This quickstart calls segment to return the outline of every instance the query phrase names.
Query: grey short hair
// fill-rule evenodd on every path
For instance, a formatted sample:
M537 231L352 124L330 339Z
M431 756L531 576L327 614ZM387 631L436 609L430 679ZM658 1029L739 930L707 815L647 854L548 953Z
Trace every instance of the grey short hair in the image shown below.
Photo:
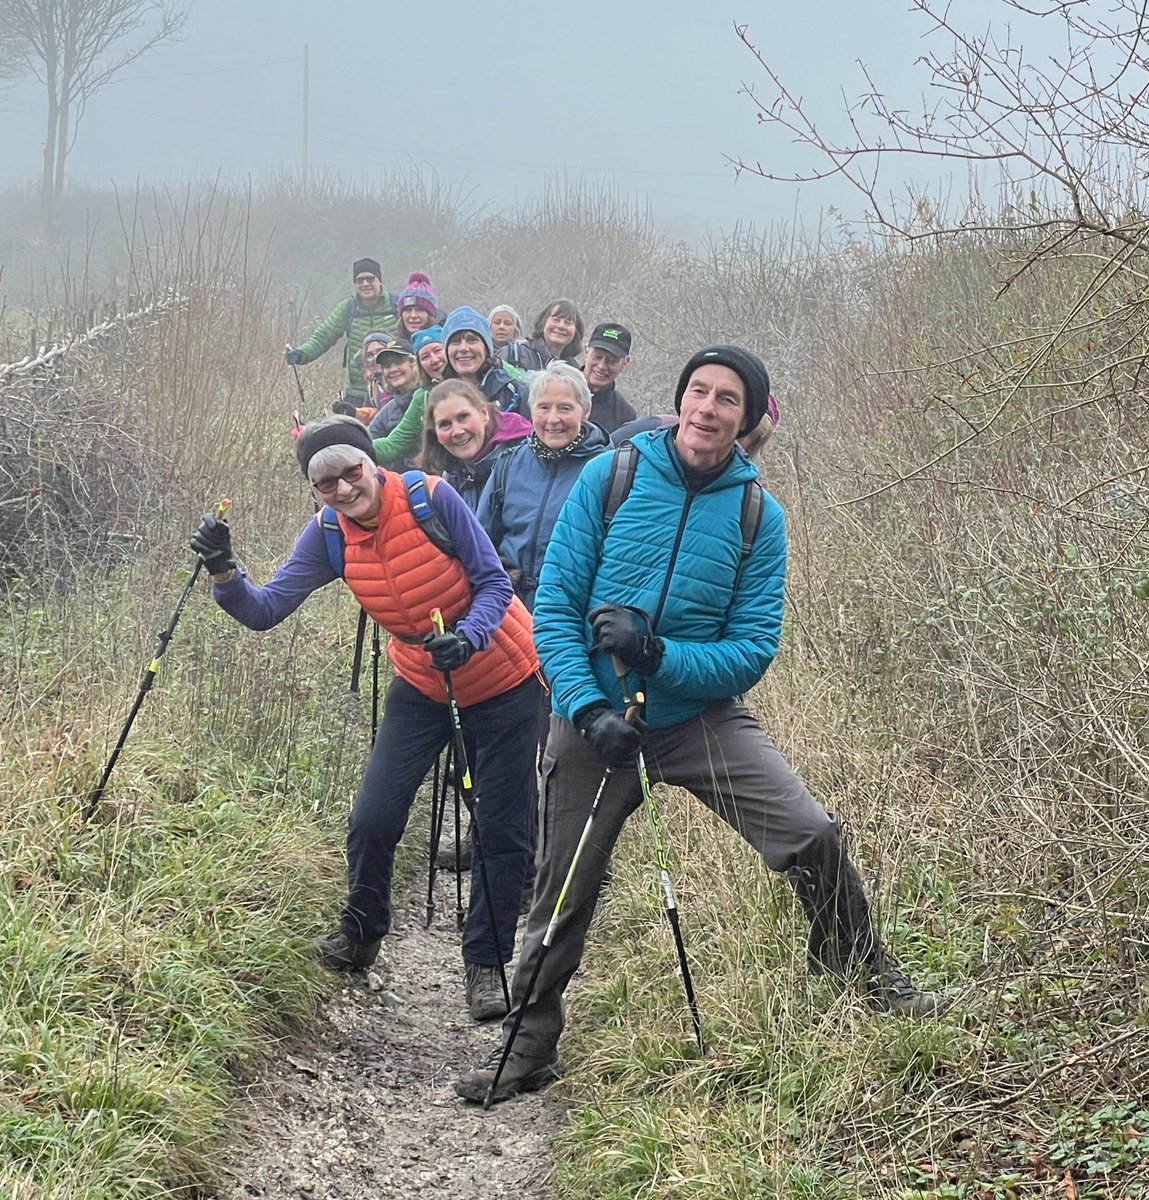
M308 463L308 478L309 482L339 474L362 460L373 472L377 465L364 451L354 446L340 443L324 447L316 451Z
M534 375L530 383L529 398L529 407L532 413L536 402L549 383L559 381L569 386L575 399L583 410L584 414L589 415L592 405L591 392L583 372L564 360L554 360L546 367Z

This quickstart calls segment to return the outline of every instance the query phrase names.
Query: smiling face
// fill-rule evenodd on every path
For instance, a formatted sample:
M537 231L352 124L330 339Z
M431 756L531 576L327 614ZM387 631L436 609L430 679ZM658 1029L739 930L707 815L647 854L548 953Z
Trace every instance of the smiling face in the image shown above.
M481 454L490 433L490 418L487 412L467 398L459 395L447 395L435 403L431 415L432 428L439 443L453 456L465 462L471 462Z
M542 335L548 349L555 357L559 357L575 337L577 330L575 323L572 319L552 311L543 322Z
M532 402L531 413L534 430L541 441L550 449L561 450L572 442L578 435L586 418L584 411L575 397L571 386L560 380L547 382L543 390Z
M745 410L745 386L740 376L729 367L712 363L696 368L691 376L681 400L678 431L675 438L675 446L684 463L695 469L706 470L721 464L731 453L743 421Z
M447 364L447 360L443 344L438 342L430 342L419 348L417 355L417 360L424 373L434 382L440 381L443 377L443 372Z
M350 519L361 523L373 520L378 514L381 504L379 481L375 468L367 463L365 456L348 453L342 460L321 470L309 470L309 478L313 486L313 493L320 504L327 504ZM316 481L336 481L334 491L322 491L314 486Z
M356 293L361 302L369 306L374 304L380 297L382 288L380 277L367 272L360 272L355 278Z
M425 309L417 307L409 307L403 310L400 320L401 325L408 335L430 326L432 320L431 315Z
M614 355L598 347L591 347L586 350L584 373L592 393L603 390L616 380L629 362L629 357Z
M478 333L471 330L461 330L452 335L446 347L447 358L452 368L460 378L475 380L486 361L488 352L486 343Z
M514 340L515 334L515 322L511 313L504 310L496 313L490 320L492 338L495 348L498 349Z
M365 379L373 380L382 378L382 367L377 361L378 354L385 348L385 344L381 342L369 342L364 348L362 373Z
M396 355L392 354L383 356L381 364L382 375L385 382L392 391L405 392L412 391L418 382L417 366L414 358L406 355Z

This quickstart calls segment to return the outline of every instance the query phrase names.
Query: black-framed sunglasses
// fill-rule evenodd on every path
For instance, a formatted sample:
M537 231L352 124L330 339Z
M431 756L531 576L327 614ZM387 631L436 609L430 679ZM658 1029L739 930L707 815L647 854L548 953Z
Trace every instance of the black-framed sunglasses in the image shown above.
M356 277L354 281L357 286L376 281L378 277L374 275L361 275Z
M329 495L335 492L341 480L351 484L357 483L362 476L365 464L361 462L347 468L336 477L326 477L313 482L312 486L322 494Z

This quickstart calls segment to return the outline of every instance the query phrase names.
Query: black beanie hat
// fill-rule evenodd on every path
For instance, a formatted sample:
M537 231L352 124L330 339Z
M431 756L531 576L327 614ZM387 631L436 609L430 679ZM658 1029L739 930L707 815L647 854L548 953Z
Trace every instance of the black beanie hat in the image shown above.
M355 417L344 415L334 415L306 424L296 440L296 452L304 477L308 477L309 462L319 450L336 445L346 445L365 452L372 462L377 461L372 440L365 426Z
M722 365L734 371L743 381L746 392L745 416L738 437L743 436L755 428L767 413L770 393L770 385L766 368L757 355L741 347L719 343L696 353L690 358L679 377L674 404L675 412L680 413L682 399L694 371L707 364Z
M353 281L361 273L368 272L379 278L382 276L381 266L376 260L369 258L362 258L354 262L352 271L353 277Z

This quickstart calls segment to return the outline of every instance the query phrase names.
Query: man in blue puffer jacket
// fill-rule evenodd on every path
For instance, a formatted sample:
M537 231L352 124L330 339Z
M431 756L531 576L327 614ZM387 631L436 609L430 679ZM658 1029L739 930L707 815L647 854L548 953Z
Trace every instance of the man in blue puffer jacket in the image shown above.
M809 957L812 969L856 978L868 1002L880 1010L920 1017L937 1011L938 996L917 990L882 945L856 869L846 853L839 824L813 797L739 698L758 682L777 652L781 633L787 546L782 509L767 493L748 554L743 551L743 506L748 486L757 488L757 471L735 442L756 427L767 411L770 384L761 360L738 346L713 346L692 356L681 374L675 398L676 426L634 437L638 458L631 486L605 529L604 511L613 455L602 454L584 467L556 524L543 568L534 611L534 633L541 664L552 691L551 729L543 762L542 859L515 980L514 1008L502 1027L506 1039L520 1006L523 1019L493 1099L541 1087L558 1075L557 1043L564 1023L562 994L579 964L605 869L623 823L643 803L636 759L641 746L651 780L686 788L741 834L773 870L786 873L810 922ZM530 998L524 995L605 768L613 768L564 905L561 921ZM501 1048L455 1083L463 1098L482 1102L500 1063ZM612 655L626 666L628 695L645 694L645 732L627 722Z

